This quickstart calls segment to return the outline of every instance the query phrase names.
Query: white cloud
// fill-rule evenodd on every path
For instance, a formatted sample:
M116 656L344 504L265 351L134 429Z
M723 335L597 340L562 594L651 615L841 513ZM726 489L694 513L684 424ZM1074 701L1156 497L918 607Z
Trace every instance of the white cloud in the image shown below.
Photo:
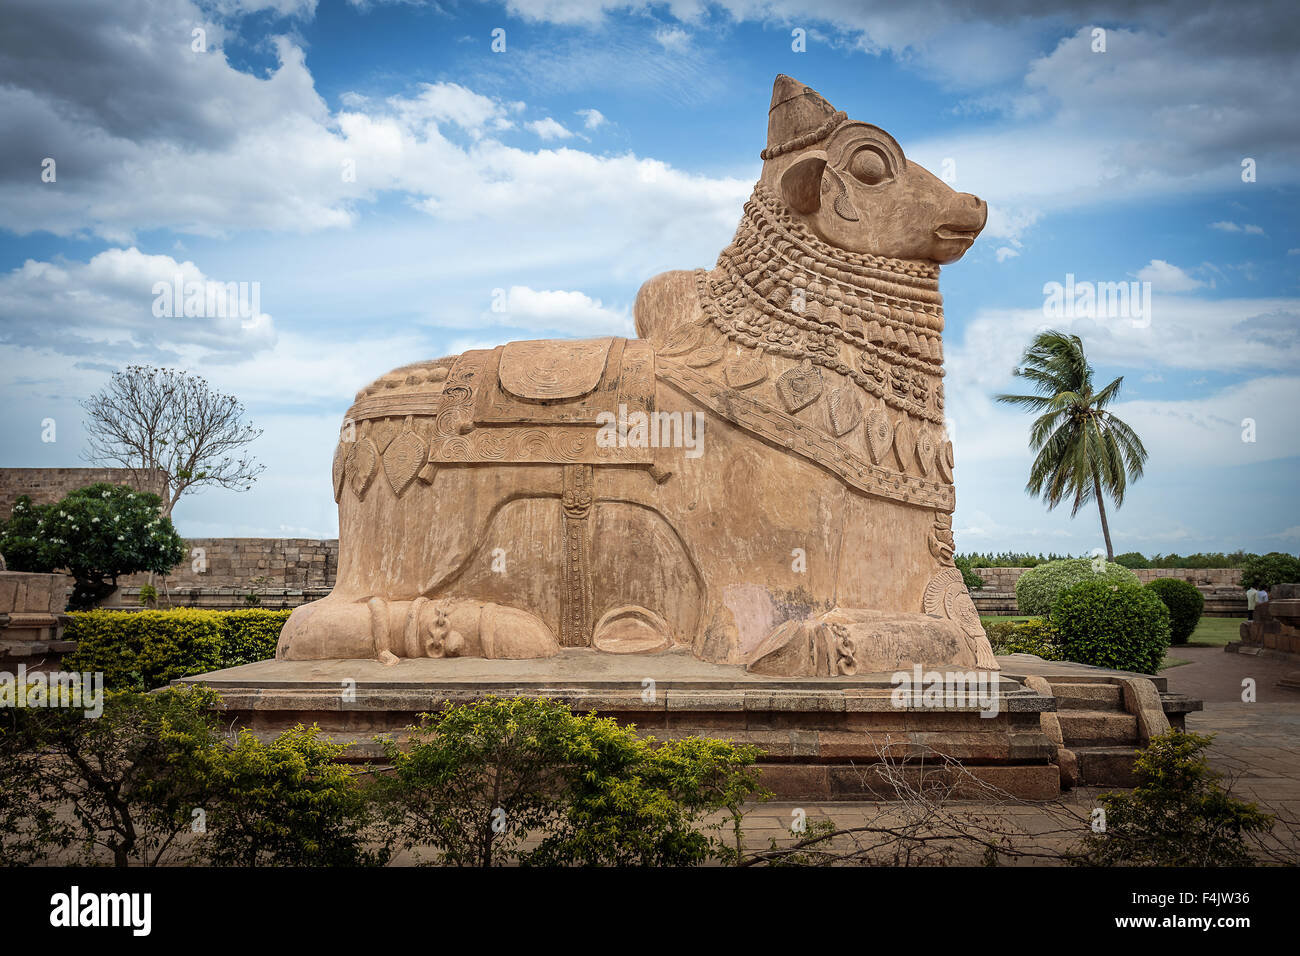
M574 134L560 123L549 116L541 120L529 122L524 125L540 138L546 141L571 138Z
M690 35L684 30L678 27L661 27L655 31L654 38L665 50L680 52L690 45Z
M1264 230L1259 225L1244 224L1240 224L1230 221L1217 221L1210 224L1210 228L1229 233L1241 233L1261 236L1265 235Z
M634 337L635 331L630 314L626 308L618 311L605 307L602 302L579 291L535 290L525 286L511 286L508 291L502 312L494 314L498 321L514 328L541 330L554 330L577 334L607 334Z
M964 325L962 340L945 344L949 389L971 388L973 401L980 395L1003 390L1014 382L1012 374L1024 349L1036 333L1051 326L1080 335L1091 361L1100 369L1158 368L1240 374L1260 374L1300 367L1300 298L1208 299L1187 296L1152 295L1150 325L1128 319L1046 318L1042 309L982 309Z
M633 155L597 156L571 149L531 151L505 146L499 137L513 128L523 103L490 97L451 82L419 84L410 94L376 98L346 93L343 108L333 114L316 92L301 49L283 37L274 41L279 66L260 77L234 70L221 52L222 29L213 24L207 53L199 57L172 37L166 24L200 19L190 0L157 0L162 5L147 17L130 4L104 11L78 27L89 48L59 52L77 67L77 82L50 68L35 35L32 48L0 53L0 151L10 151L13 169L29 163L23 142L42 142L59 162L57 183L40 184L34 175L0 181L0 225L21 234L39 230L74 236L88 230L122 245L132 244L137 231L163 228L210 237L257 230L308 233L355 225L361 205L389 193L408 194L414 206L433 216L526 234L545 226L551 246L562 249L580 237L591 255L624 248L692 248L701 236L717 236L722 247L753 181L690 175L658 161ZM532 132L552 140L575 135L550 117L531 124ZM591 239L617 228L623 241L612 243ZM61 21L47 11L43 14L54 31Z
M107 249L86 262L26 260L23 265L0 277L0 334L5 344L44 349L89 361L110 354L120 361L172 359L186 352L197 360L224 360L271 348L277 335L270 315L261 311L261 285L257 276L213 277L205 275L192 261L179 262L168 255L147 255L132 247ZM185 301L177 302L173 291L179 285L184 300L196 286L202 293L202 302L195 300L197 314L185 315ZM247 306L247 315L239 314L239 305ZM225 282L237 283L232 289L222 288Z
M1192 277L1179 267L1161 259L1153 259L1136 273L1140 281L1151 282L1153 290L1171 293L1187 292L1202 287L1204 283Z
M228 15L243 15L266 11L270 11L281 17L310 19L315 14L318 0L215 0L213 7L221 13Z
M575 114L583 117L585 129L592 130L598 128L607 121L605 116L598 110L593 108L577 110Z
M1010 258L1017 257L1021 254L1017 250L1009 246L1001 246L996 251L996 260L1000 263Z
M387 101L406 130L415 135L432 133L435 125L451 122L478 138L488 132L508 129L513 125L507 116L507 107L492 99L474 92L456 83L420 84L418 95L411 97L392 96ZM355 108L364 111L367 101L354 99L347 101Z

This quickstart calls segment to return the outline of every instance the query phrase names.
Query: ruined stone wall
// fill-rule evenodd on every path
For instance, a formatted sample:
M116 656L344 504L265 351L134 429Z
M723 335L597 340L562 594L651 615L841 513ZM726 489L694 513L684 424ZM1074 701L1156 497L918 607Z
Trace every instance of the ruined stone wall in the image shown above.
M1237 587L1241 576L1241 569L1139 569L1134 572L1141 583L1145 584L1158 578L1171 577L1188 581L1198 586L1217 587ZM972 570L984 580L984 590L992 592L1014 591L1018 578L1029 569L1023 568L981 568Z
M327 588L333 586L338 562L338 541L300 538L186 538L186 559L168 576L167 585L171 590L190 588L283 589ZM146 574L118 580L122 586L138 585L148 579Z
M34 504L48 504L58 501L69 493L92 484L103 482L138 487L133 480L131 470L120 468L0 468L0 521L6 520L11 516L13 504L22 495L30 496ZM161 476L143 484L147 487L139 489L162 493Z

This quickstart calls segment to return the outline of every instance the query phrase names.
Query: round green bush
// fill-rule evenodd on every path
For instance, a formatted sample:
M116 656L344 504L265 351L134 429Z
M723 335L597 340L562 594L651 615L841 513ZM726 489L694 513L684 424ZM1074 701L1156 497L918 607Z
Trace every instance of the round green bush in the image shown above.
M1097 666L1154 675L1162 661L1170 642L1170 612L1156 592L1133 583L1110 583L1099 576L1094 580L1084 581L1063 591L1052 608L1051 621L1058 631L1060 645L1067 660Z
M1079 558L1052 561L1032 568L1020 576L1015 587L1019 615L1034 616L1048 615L1059 594L1075 584L1090 580L1100 580L1111 584L1124 583L1140 585L1139 577L1131 571L1115 563L1101 563L1104 570L1098 571L1091 558Z
M1168 609L1171 617L1172 643L1176 645L1186 644L1199 622L1204 608L1204 598L1198 588L1189 582L1178 578L1157 578L1144 586L1156 594Z

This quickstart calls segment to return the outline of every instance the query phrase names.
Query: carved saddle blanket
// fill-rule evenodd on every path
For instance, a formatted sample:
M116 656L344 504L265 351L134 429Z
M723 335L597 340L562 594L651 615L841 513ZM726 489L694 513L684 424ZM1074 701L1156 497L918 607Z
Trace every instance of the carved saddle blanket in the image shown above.
M460 355L446 377L436 415L428 460L433 463L484 462L586 464L652 464L654 450L598 441L602 424L626 414L654 412L654 354L649 342L609 337L585 340L543 340L515 342L490 350L472 350Z

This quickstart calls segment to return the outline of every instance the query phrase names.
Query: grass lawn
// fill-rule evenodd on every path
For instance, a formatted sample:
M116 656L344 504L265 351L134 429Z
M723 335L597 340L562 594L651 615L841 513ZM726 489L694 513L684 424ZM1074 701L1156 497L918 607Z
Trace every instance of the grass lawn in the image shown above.
M1225 646L1228 642L1239 640L1239 628L1245 619L1214 617L1202 617L1197 627L1189 639L1187 646L1216 647Z

